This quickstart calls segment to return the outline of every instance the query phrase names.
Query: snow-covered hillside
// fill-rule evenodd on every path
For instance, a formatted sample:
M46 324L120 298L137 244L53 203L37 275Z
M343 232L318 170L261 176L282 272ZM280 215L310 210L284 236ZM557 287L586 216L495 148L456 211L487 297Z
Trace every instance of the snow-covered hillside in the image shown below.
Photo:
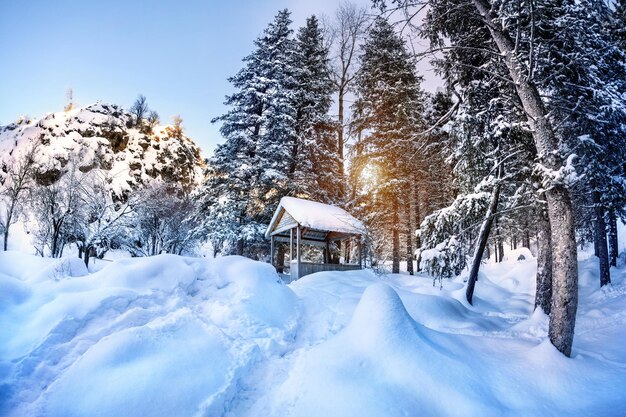
M373 416L502 416L623 415L626 398L626 272L614 269L614 285L599 290L595 260L581 262L581 295L573 357L569 359L557 352L547 339L547 316L532 312L534 259L486 265L477 286L475 307L465 303L462 278L445 282L442 291L429 278L400 275L379 277L367 271L330 272L311 275L285 287L269 265L235 256L208 260L165 255L149 258L120 260L89 276L80 261L44 259L11 252L0 254L0 415L13 416Z
M99 169L106 171L111 179L111 191L120 196L153 179L160 179L166 182L174 182L192 189L201 181L203 162L199 148L187 136L176 137L168 126L155 125L150 134L133 126L131 115L116 105L97 103L65 112L51 113L40 119L24 119L6 126L0 126L0 167L12 164L36 145L35 157L38 183L47 184L54 182L75 165L79 171L84 172Z

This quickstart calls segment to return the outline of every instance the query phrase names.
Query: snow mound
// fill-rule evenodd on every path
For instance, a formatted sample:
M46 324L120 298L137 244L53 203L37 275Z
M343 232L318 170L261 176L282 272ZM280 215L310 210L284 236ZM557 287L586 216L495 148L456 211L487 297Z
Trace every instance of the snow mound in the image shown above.
M355 345L363 349L381 349L415 343L418 336L416 329L417 324L410 317L397 293L389 285L378 283L368 287L363 294L352 319L346 330Z
M467 370L467 366L454 358L440 342L440 336L412 320L396 292L387 284L375 283L365 290L348 326L327 342L317 346L299 357L287 379L267 402L264 409L259 402L249 415L298 416L398 416L415 415L416 410L427 410L425 415L484 415L485 408L477 406L475 387L460 386L453 381L455 377Z

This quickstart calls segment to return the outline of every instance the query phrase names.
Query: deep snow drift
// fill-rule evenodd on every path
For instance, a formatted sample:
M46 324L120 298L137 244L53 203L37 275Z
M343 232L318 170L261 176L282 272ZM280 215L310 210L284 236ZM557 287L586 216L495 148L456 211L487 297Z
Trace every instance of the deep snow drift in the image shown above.
M0 415L15 416L408 416L593 415L626 416L626 272L622 269L613 269L613 286L599 290L595 257L581 262L579 311L572 359L561 356L547 340L547 316L532 311L535 261L531 259L484 265L477 285L475 307L465 303L462 276L433 287L432 278L401 275L377 276L368 271L329 272L310 275L285 287L269 265L234 256L212 260L163 255L151 258L119 260L90 275L78 261L44 259L14 252L0 253Z

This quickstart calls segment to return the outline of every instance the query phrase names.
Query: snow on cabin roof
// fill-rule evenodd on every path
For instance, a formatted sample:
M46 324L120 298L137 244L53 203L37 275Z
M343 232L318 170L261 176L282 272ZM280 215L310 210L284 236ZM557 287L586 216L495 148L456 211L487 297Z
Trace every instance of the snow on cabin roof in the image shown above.
M328 231L355 234L364 234L366 233L364 224L340 207L321 203L309 200L292 197L282 197L265 234L268 239L276 224L283 209L301 226L322 231Z

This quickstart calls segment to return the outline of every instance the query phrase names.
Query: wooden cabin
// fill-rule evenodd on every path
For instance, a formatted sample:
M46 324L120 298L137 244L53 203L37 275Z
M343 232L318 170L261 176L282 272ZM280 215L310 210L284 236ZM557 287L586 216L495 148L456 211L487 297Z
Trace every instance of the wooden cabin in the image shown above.
M361 269L363 261L362 239L365 234L364 224L339 207L308 200L292 197L283 197L280 202L268 227L265 235L271 242L271 264L276 267L275 249L279 242L287 243L289 248L288 252L289 268L292 280L298 279L306 275L323 271L340 271ZM333 263L330 254L330 244L352 240L357 242L359 255L355 263ZM302 245L312 245L319 248L323 254L323 263L302 261Z

